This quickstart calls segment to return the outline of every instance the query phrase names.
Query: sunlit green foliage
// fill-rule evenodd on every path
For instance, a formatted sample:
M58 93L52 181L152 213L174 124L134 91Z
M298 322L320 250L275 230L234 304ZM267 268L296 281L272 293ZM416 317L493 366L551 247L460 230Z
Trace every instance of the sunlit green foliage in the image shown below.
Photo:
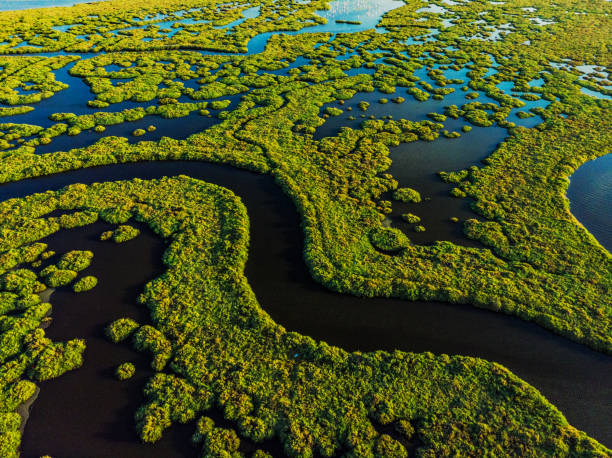
M393 194L393 199L407 203L417 203L421 202L421 197L419 192L413 189L409 188L400 188L395 190Z
M75 369L81 366L83 362L83 358L82 354L85 349L85 342L79 339L75 339L65 343L57 343L46 346L38 355L33 366L29 371L29 376L38 381L42 381L57 377L68 371Z
M129 318L121 318L111 323L106 329L106 334L112 341L116 343L124 340L130 336L139 326L139 324L133 320Z
M147 402L135 417L143 441L157 441L172 422L188 422L216 404L244 437L257 441L277 435L290 455L309 454L318 449L330 454L344 446L358 455L373 453L406 453L406 447L396 439L377 432L377 426L391 424L405 434L418 435L423 452L435 455L447 453L449 443L454 451L487 450L491 441L509 449L551 454L561 446L571 453L605 453L602 447L568 425L563 416L532 388L498 365L473 358L401 353L350 353L295 333L289 333L273 322L257 303L243 273L248 251L248 223L246 210L235 195L222 188L184 177L147 181L140 180L71 187L22 199L14 218L3 224L3 229L16 246L28 233L23 223L31 215L45 214L70 204L104 213L117 204L136 215L170 243L164 256L167 272L147 285L140 300L150 309L156 325L141 326L129 319L112 322L107 332L117 342L131 335L135 347L151 354L153 369L163 371L150 380L146 389ZM44 370L32 369L33 377L43 379L80 364L80 345L78 341L65 346L51 345L37 361L55 358ZM201 420L196 437L206 453L235 449L239 442L236 433ZM475 422L486 424L488 428L473 431L467 427ZM57 232L50 217L40 222ZM460 436L451 425L466 425ZM9 204L0 204L0 212Z
M402 219L408 223L413 224L417 223L421 221L420 217L411 213L407 213L402 215Z
M92 289L97 285L98 281L96 277L92 276L86 276L81 278L73 284L73 292L83 292L88 291Z
M62 255L60 259L56 265L58 269L67 269L79 272L85 269L90 265L93 258L93 252L89 251L78 251L74 250L76 251L71 251Z
M111 239L117 243L122 243L130 240L138 236L140 233L139 229L129 225L121 225L111 232L106 232L101 235L101 240Z
M73 270L67 269L58 269L55 265L51 265L41 271L41 274L44 279L45 284L50 287L54 288L67 285L73 281L77 276L77 272Z
M372 245L379 250L386 252L394 252L406 247L409 243L409 241L403 232L395 228L390 228L385 227L381 228L376 228L371 232L370 237Z
M135 368L133 364L128 362L124 363L123 363L117 367L116 372L116 376L120 381L126 380L132 377L135 373Z
M63 190L21 199L18 208L7 202L0 205L0 214L10 206L15 212L3 225L3 231L17 248L28 238L28 215L42 215L61 208L85 209L108 215L116 205L147 223L170 243L164 257L167 273L148 284L140 300L150 308L156 324L140 326L131 319L118 320L110 325L107 333L117 342L131 335L134 346L151 354L153 369L167 371L151 379L145 392L148 400L135 417L143 441L156 441L171 423L189 421L215 404L220 406L226 418L236 424L241 435L256 441L279 433L288 454L295 455L319 448L329 454L344 444L359 454L384 450L402 454L405 446L376 432L376 424L397 423L397 428L409 429L405 422L413 425L426 453L443 454L450 442L454 450L485 450L491 440L517 450L541 450L543 455L560 446L579 452L604 453L600 446L569 426L561 414L546 402L536 391L498 365L471 358L396 353L349 354L340 349L285 330L273 322L259 306L242 273L248 252L248 222L245 209L237 198L227 190L184 177L168 179L71 186ZM77 341L65 346L51 345L37 361L47 363L44 370L35 365L30 374L40 380L80 365L82 345ZM236 446L237 438L230 430L198 428L203 451ZM475 421L487 424L487 431L452 435L451 424L471 424ZM60 229L51 218L40 220L40 235ZM513 416L509 427L508 412L522 412ZM431 391L438 393L432 405ZM30 345L39 346L40 337ZM308 440L302 431L310 431Z

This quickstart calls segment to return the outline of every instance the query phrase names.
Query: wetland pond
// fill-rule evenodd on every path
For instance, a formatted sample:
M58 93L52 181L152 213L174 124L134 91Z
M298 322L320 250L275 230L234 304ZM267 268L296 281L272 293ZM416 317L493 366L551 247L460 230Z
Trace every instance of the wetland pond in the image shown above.
M583 164L570 178L570 184L567 194L570 204L571 212L576 218L598 241L603 247L612 253L612 153Z

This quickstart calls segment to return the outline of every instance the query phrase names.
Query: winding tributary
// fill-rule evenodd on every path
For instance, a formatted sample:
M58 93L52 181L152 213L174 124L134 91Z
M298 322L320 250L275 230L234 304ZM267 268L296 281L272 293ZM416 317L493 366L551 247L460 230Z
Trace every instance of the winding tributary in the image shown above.
M456 305L434 302L411 302L387 299L367 299L333 293L313 281L302 259L303 237L298 216L292 203L275 184L272 178L224 166L197 162L146 162L85 169L0 186L0 200L57 188L73 183L90 183L135 178L146 179L184 174L229 188L242 198L248 210L251 226L251 243L246 275L262 307L279 323L287 328L350 350L370 351L394 349L475 356L500 363L537 388L566 415L570 423L607 445L612 444L612 428L609 421L612 416L610 380L612 373L610 357L555 335L534 324L501 314L478 309L468 305ZM150 272L151 250L157 250L155 242L142 248L142 255L130 256L136 263L132 268ZM26 428L26 439L45 433L35 430L36 402L30 423ZM71 318L55 309L54 316L57 321ZM109 320L106 316L100 318L101 326ZM53 382L61 386L64 376ZM82 388L95 392L95 385ZM78 379L78 370L68 376ZM39 399L46 397L43 385ZM109 264L106 269L115 269L115 264ZM89 294L96 295L97 287Z

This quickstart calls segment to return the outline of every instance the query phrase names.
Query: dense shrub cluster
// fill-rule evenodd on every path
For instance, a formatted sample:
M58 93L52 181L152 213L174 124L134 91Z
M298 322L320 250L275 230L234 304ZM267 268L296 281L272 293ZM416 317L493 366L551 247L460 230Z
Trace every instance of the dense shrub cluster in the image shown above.
M83 292L88 291L92 289L97 285L98 281L96 277L92 276L86 276L81 278L73 284L73 292Z
M99 236L102 241L111 239L117 243L122 243L130 240L138 236L141 232L136 228L129 225L120 225L115 229L111 231L106 231Z
M61 257L57 264L56 263L58 269L67 269L72 270L77 272L81 271L85 269L90 265L93 258L93 252L89 251L79 251L75 250L64 254Z
M132 377L135 373L135 367L132 363L126 362L127 363L123 363L117 367L116 372L116 376L120 381L126 380Z
M129 318L121 318L111 323L106 329L106 334L112 341L116 343L124 340L130 336L139 326L139 324L133 320Z
M393 195L393 199L407 203L417 203L421 202L421 196L419 192L413 189L409 188L400 188L395 190Z

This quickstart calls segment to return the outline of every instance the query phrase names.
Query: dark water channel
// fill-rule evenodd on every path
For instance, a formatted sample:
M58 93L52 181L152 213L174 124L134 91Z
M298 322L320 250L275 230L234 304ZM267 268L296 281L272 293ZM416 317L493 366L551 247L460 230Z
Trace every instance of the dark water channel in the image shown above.
M81 368L40 384L41 392L32 407L22 440L22 455L26 457L39 457L46 454L58 457L119 456L141 457L152 456L186 456L194 450L188 441L194 426L172 427L161 441L152 447L139 444L134 428L134 413L143 401L142 390L147 380L154 372L150 367L150 356L133 351L129 345L115 345L104 337L104 326L115 319L128 316L142 323L148 322L148 309L137 305L135 300L143 285L163 272L160 260L165 247L150 230L146 230L137 238L125 244L104 243L98 240L100 233L112 226L104 223L97 223L89 226L52 235L44 241L60 254L74 249L91 250L95 253L94 262L86 272L99 278L99 285L92 291L76 294L68 288L60 288L51 295L53 323L46 330L47 335L55 341L63 341L75 338L85 338L87 342L84 364ZM119 382L114 376L115 367L125 361L133 362L137 368L136 375L127 382Z
M223 166L196 162L152 162L109 166L82 170L8 184L0 187L0 198L17 197L78 182L87 183L136 178L146 179L183 174L227 187L240 196L248 209L251 225L251 244L246 275L264 309L279 323L287 328L350 350L370 351L395 349L476 356L501 363L538 389L567 416L570 423L608 445L612 444L612 429L609 420L612 416L610 379L612 375L612 363L609 357L555 335L536 325L515 318L465 305L455 305L433 302L413 302L385 299L367 299L337 294L323 288L312 280L302 260L303 237L294 205L274 183L272 178ZM79 370L50 382L58 387L55 395L46 393L45 384L32 410L32 422L27 425L24 447L29 447L27 438L42 437L46 442L51 436L36 421L36 409L44 415L55 409L65 409L62 415L70 417L70 412L87 410L87 400L69 396L80 378ZM127 256L122 251L118 258L136 262L128 269L141 272L140 285L159 271L152 266L159 265L160 245L148 236L140 239L136 254ZM126 291L112 283L119 295L114 301L133 301L137 293L136 283ZM79 321L79 316L62 316L57 301L59 295L53 297L55 321ZM96 250L95 264L105 271L117 269L116 261L105 263ZM115 317L96 316L98 329ZM104 289L103 282L89 293L91 300ZM93 409L88 413L91 422L102 421ZM92 337L85 328L86 336L78 331L64 337ZM97 383L93 381L85 389L97 392ZM65 234L66 246L72 246L73 238ZM111 437L102 437L101 441L112 441Z

